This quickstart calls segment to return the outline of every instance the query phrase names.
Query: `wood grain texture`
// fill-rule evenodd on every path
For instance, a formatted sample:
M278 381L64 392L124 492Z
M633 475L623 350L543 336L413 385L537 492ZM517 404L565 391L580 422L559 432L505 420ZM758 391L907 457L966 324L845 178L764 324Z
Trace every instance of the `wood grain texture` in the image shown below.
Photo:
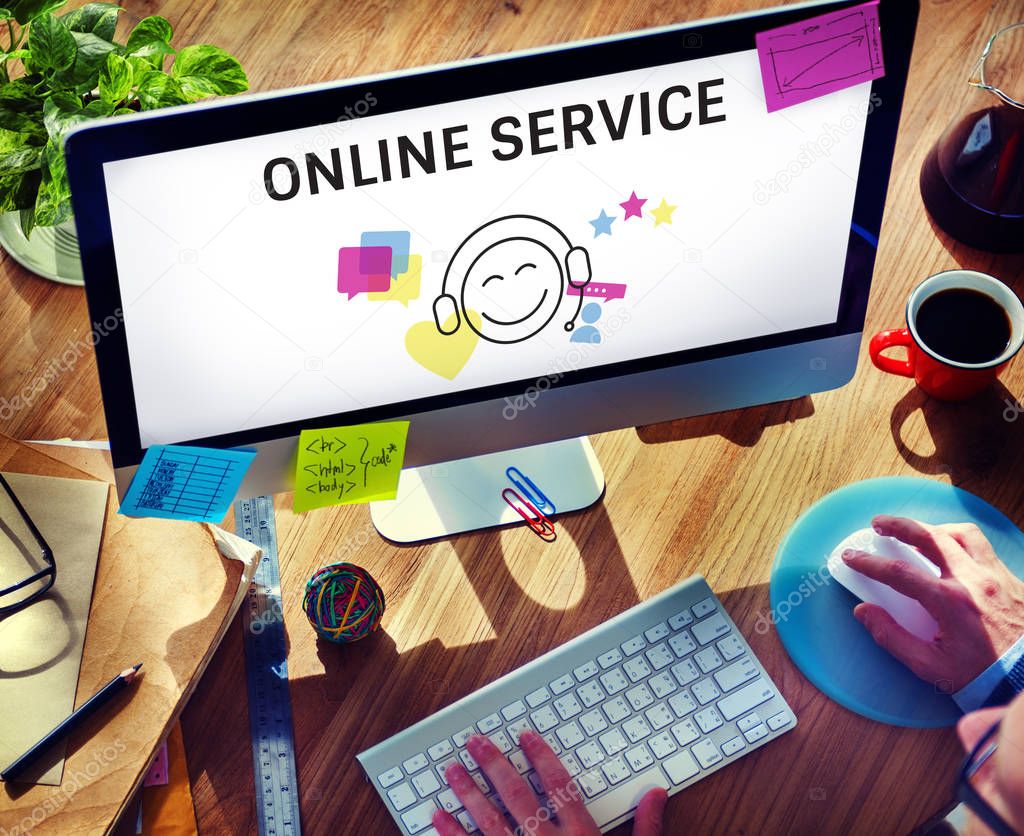
M791 402L606 434L593 439L608 478L608 492L595 508L560 518L558 543L545 545L523 528L473 534L416 547L394 547L376 537L364 506L294 516L283 496L278 519L303 822L307 833L386 833L390 827L382 806L354 763L355 753L695 571L706 575L801 719L797 730L689 789L668 806L667 833L894 833L907 831L948 801L959 750L952 732L893 729L851 714L821 695L792 665L774 634L758 635L752 627L767 609L769 568L778 544L799 513L825 493L854 480L889 474L921 474L963 486L1003 509L1019 525L1024 523L1024 420L1004 421L1005 398L1024 399L1024 361L1017 360L996 388L968 404L945 405L927 400L908 382L871 369L864 346L856 378L842 389ZM174 21L182 43L199 40L220 44L240 55L255 89L263 90L534 46L772 5L764 0L714 0L618 4L588 0L464 0L328 3L172 0L126 3L134 18L158 11ZM1024 294L1024 258L990 256L954 243L932 227L922 208L916 181L923 158L963 100L967 75L988 33L1024 13L1018 0L924 0L865 331L898 326L909 289L930 273L958 266L993 272ZM255 814L240 623L235 622L186 711L184 725L198 819L205 833L254 833ZM87 320L80 292L32 279L8 259L3 266L0 396L24 386ZM299 607L304 582L316 567L339 558L357 561L378 577L388 597L383 633L347 649L318 644ZM4 425L20 437L101 437L104 432L93 361L89 354Z

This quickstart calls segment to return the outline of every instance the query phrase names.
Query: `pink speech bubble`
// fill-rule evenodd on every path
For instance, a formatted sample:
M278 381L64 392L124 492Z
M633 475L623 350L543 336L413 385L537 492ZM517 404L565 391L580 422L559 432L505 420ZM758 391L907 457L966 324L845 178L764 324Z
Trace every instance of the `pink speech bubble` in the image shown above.
M585 298L593 298L601 301L605 301L624 298L627 286L621 283L608 283L590 282L582 288L582 296ZM574 296L581 296L581 289L570 284L567 291L567 295Z
M339 293L347 293L349 301L360 292L384 292L390 290L391 280L391 247L344 247L339 249L338 264L338 279L337 288Z

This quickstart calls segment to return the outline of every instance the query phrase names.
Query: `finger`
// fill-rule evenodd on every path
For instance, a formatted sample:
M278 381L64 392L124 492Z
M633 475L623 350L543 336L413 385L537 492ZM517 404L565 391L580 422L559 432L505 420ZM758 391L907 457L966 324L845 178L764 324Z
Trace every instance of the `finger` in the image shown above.
M465 830L451 814L443 810L437 809L433 814L432 819L432 823L439 836L464 836Z
M486 836L510 836L511 832L503 815L483 794L461 764L453 764L444 772L449 785L476 823L479 830Z
M966 557L960 544L938 527L907 518L884 515L876 515L872 521L872 526L878 534L894 537L904 543L916 548L927 558L937 565L945 576L951 572L951 564L955 564L957 559Z
M467 744L467 748L474 759L480 766L501 798L510 814L521 824L528 818L536 818L542 805L530 786L500 751L494 743L486 737L474 735ZM550 832L550 828L542 826L537 832L542 833Z
M933 645L918 638L897 623L888 612L875 604L861 603L854 608L853 614L865 627L878 645L900 661L921 679L931 682L935 681L932 659Z
M932 574L904 560L895 560L854 550L846 550L843 554L843 560L851 568L869 578L884 584L903 594L920 602L937 620L941 620L939 615L944 612L943 589L942 582Z
M970 556L980 563L992 565L1001 563L991 544L978 526L972 523L960 523L956 524L948 524L937 527L957 542L964 550Z
M662 833L664 812L668 797L666 790L659 787L648 791L641 799L637 807L634 825L633 836L658 836Z
M586 828L594 829L593 819L587 811L579 790L565 767L548 744L541 736L531 731L524 731L519 738L520 745L538 774L549 800L557 806L557 813L560 823L573 832L585 832Z

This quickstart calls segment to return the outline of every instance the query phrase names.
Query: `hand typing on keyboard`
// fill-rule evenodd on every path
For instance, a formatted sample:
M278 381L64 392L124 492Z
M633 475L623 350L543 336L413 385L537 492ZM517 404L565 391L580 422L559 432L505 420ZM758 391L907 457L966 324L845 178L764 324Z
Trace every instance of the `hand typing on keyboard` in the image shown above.
M860 603L853 613L868 630L876 642L924 680L956 692L969 683L1011 647L1024 633L1024 582L1015 577L1000 560L981 531L973 524L930 525L910 519L879 515L871 523L878 534L893 537L916 548L942 570L940 578L905 563L849 550L842 557L851 568L920 602L939 623L939 632L933 641L923 641L899 626L885 610L874 604Z
M538 775L548 801L543 804L527 781L490 739L477 735L468 740L467 749L495 789L502 802L525 836L596 836L601 832L585 805L580 792L564 765L541 736L531 731L524 731L519 738L520 746ZM445 774L449 785L484 836L505 836L510 832L505 816L483 794L474 780L462 765L457 763L449 766ZM667 794L661 787L647 792L640 801L635 814L634 836L658 836L662 830L662 820ZM463 826L448 812L437 810L433 816L433 825L441 836L465 836ZM552 821L552 812L557 818L557 824Z

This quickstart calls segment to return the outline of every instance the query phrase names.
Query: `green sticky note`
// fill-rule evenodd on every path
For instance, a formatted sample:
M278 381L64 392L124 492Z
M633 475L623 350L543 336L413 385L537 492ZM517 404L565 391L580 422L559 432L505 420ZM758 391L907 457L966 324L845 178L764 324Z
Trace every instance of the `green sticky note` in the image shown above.
M409 421L394 421L324 429L301 431L299 438L293 511L301 512L328 506L392 499L396 496L399 477L404 460Z

